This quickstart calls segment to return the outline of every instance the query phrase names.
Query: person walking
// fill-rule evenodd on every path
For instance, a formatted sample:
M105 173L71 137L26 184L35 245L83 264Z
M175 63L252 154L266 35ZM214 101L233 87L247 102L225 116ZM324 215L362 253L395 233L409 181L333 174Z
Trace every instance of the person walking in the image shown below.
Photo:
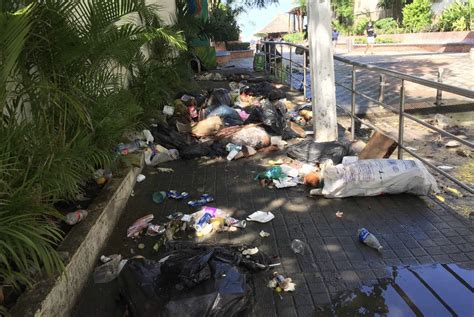
M373 49L375 41L376 34L375 33L375 29L372 22L370 20L366 28L367 42L366 51L365 49L365 53L366 55L369 49L370 49L371 54L373 54Z
M332 35L332 40L334 51L336 48L337 42L339 34L339 32L335 29L337 28L333 28Z

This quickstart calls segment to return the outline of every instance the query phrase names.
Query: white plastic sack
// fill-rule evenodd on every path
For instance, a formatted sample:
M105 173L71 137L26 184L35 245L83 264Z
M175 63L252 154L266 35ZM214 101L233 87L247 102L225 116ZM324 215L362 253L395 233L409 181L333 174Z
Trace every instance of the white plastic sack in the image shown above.
M427 195L430 191L439 192L436 181L419 160L401 160L379 159L372 159L368 160L361 160L348 165L338 165L326 168L323 175L324 181L324 185L322 193L325 197L331 198L357 196L374 196L382 194L389 194L410 193L418 195Z

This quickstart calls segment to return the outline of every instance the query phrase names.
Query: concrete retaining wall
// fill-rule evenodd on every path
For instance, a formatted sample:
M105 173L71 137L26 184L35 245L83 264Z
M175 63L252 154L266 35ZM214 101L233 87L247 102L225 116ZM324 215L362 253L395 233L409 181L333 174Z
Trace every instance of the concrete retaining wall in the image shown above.
M68 253L68 260L65 264L65 270L60 276L43 280L36 284L32 289L27 291L20 297L15 306L11 311L12 316L46 316L50 317L61 316L69 316L77 298L91 273L96 266L99 253L115 227L127 202L136 180L136 176L141 172L143 165L143 157L141 167L128 170L123 178L111 179L108 190L103 190L88 209L89 215L84 221L74 226L60 245L57 251Z

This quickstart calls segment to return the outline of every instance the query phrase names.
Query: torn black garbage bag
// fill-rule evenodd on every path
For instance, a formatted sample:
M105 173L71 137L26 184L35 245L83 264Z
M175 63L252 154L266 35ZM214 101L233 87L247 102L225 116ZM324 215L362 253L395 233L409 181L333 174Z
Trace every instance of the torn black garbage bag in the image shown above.
M179 246L160 262L138 258L130 259L121 272L118 278L121 298L126 302L130 314L135 317L152 316L234 316L243 311L249 306L252 292L247 283L246 275L239 266L254 271L266 269L269 263L269 258L262 253L259 257L244 258L238 248L219 246L203 246L187 244Z
M262 122L265 129L270 133L281 135L287 124L286 121L285 114L286 110L282 104L278 102L275 106L268 100L263 100L259 106L253 109L245 123L257 123Z
M339 164L344 156L350 155L351 151L349 145L338 143L340 142L316 142L312 139L307 139L297 144L290 146L287 151L287 155L291 158L297 160L311 163L322 162L326 160L332 160L334 164Z
M229 106L232 104L231 99L230 93L227 89L221 88L218 88L214 89L209 98L207 104L209 108L213 108L214 107L224 105Z

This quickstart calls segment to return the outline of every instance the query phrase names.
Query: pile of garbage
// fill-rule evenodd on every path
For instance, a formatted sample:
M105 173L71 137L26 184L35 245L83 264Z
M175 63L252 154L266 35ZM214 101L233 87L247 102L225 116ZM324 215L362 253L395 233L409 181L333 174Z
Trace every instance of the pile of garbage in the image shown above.
M106 283L118 278L120 298L126 305L126 314L133 316L234 316L246 310L251 303L253 296L253 289L249 286L247 273L257 272L269 269L274 265L269 257L262 252L245 254L248 246L206 245L184 242L167 243L168 251L158 259L146 259L139 256L123 260L119 254L101 258L105 263L94 271L94 279L96 283Z
M244 81L240 83L234 82L230 83L231 90L223 89L215 89L211 92L206 94L183 94L170 105L165 106L163 110L163 121L152 124L149 130L144 130L142 135L138 135L129 143L116 146L116 152L122 155L126 155L145 148L145 163L150 166L155 166L166 161L178 159L191 159L205 156L210 157L225 157L229 160L233 160L254 155L262 148L272 146L276 148L283 149L286 140L306 137L305 131L295 118L294 114L296 110L287 111L295 106L286 101L284 93L276 89L268 82L248 84ZM305 108L298 112L309 111ZM308 119L312 116L305 114ZM300 122L303 126L306 122Z

